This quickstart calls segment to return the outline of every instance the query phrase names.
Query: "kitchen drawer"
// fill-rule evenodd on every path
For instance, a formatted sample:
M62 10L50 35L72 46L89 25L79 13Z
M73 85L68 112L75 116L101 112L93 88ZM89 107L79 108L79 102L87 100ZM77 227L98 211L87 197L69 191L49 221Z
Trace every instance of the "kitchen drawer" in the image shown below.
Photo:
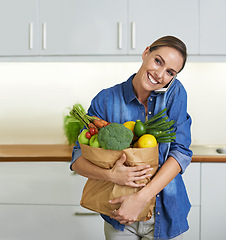
M21 240L63 240L61 239L68 240L88 240L93 239L104 240L103 224L104 220L98 215L75 215L76 212L85 213L89 212L78 206L68 206L46 205L9 205L0 204L0 222L1 224L0 239Z
M0 203L6 203L13 204L11 203L24 204L54 204L79 205L83 187L87 179L79 175L73 173L69 168L69 162L0 162Z
M184 182L186 187L189 198L190 201L193 206L198 205L199 207L200 203L200 180L201 182L200 175L200 163L191 163L188 167L183 175Z

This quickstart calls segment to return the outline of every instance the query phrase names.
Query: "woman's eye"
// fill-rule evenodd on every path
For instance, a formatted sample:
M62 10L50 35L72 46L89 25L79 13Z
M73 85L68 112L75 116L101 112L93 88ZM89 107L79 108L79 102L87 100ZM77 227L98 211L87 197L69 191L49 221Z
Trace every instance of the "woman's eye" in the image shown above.
M161 63L161 61L157 58L156 57L155 62L160 65Z
M174 76L173 72L169 71L167 71L168 75L173 76Z

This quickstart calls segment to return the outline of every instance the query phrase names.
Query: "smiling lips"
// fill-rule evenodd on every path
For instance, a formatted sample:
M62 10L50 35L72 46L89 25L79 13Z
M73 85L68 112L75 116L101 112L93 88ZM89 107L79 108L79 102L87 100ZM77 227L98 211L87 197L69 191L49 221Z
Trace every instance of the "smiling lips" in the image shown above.
M152 84L158 84L160 82L158 82L154 79L152 77L148 72L147 76L148 74L148 78Z

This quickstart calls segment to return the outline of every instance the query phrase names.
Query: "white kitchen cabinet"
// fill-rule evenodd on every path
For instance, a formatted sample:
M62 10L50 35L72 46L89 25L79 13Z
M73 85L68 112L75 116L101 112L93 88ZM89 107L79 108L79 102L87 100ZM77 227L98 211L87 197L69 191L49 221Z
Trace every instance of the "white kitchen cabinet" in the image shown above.
M56 204L79 205L83 187L87 179L79 175L75 174L69 170L69 163L65 162L0 162L0 203L19 204Z
M90 0L83 1L79 0L39 0L40 4L40 23L42 26L40 35L42 36L42 47L40 51L40 55L89 55L118 54L116 55L126 54L127 50L127 0L100 0L96 1Z
M186 187L189 198L190 201L192 206L188 216L189 229L188 231L184 233L184 235L183 239L186 240L199 240L200 238L200 203L201 205L200 198L200 189L201 185L200 180L201 176L200 175L200 163L191 163L188 167L183 175L184 182Z
M170 1L166 0L161 1L145 0L128 0L129 8L129 36L131 36L131 41L129 45L129 54L141 54L146 46L149 46L152 42L160 37L167 35L173 35L179 38L185 42L188 48L188 54L198 54L199 30L198 24L199 12L199 4L198 0L192 0L188 1L184 0L174 0Z
M200 240L200 206L192 206L188 216L189 230L184 233L183 236L183 240Z
M203 55L225 55L226 53L226 33L224 23L225 25L226 20L226 16L225 12L226 8L226 1L222 0L200 0L200 54Z
M192 162L187 168L182 176L183 176L184 182L187 190L188 196L192 206L200 206L200 183L200 163L194 163Z
M116 54L118 55L127 53L127 0L101 0L97 1L89 0L84 1L78 0L21 0L23 1L12 0L6 1L0 0L0 27L1 31L0 46L0 56L7 56L46 55L107 55Z
M0 204L0 222L1 226L0 237L1 240L41 240L79 240L79 239L86 240L95 239L104 240L104 234L103 219L98 215L85 214L77 215L75 213L84 213L82 209L78 211L79 206L53 205L29 205L13 204L15 205L7 204L8 205Z
M0 0L0 28L1 32L0 45L0 57L6 57L42 56L41 61L47 56L77 56L78 59L81 56L131 56L140 56L144 50L146 46L150 45L153 41L164 35L174 35L184 41L188 48L188 55L201 56L212 55L221 57L226 55L226 33L222 26L226 19L225 11L226 7L226 2L222 0L174 0L170 1L166 0L161 1L147 0L101 0L97 1L89 0L84 1L79 0Z
M226 220L226 213L225 209L226 195L225 191L226 185L226 163L203 163L202 167L201 198L201 240L213 240L211 239L226 240L226 230L225 226Z
M32 0L0 0L0 29L1 33L0 42L0 55L10 56L11 55L17 56L18 55L28 55L37 54L37 6L38 0Z
M19 240L47 240L51 239L60 240L64 239L67 240L82 239L86 240L95 239L104 239L103 226L103 219L97 214L83 208L79 205L83 187L87 179L79 175L75 174L69 170L69 162L0 162L0 230L0 239Z

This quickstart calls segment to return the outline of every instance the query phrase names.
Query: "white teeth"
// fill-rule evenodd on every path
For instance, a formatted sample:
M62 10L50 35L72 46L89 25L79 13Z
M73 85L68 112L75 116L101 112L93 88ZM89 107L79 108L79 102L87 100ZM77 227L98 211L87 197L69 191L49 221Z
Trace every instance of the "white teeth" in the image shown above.
M148 73L148 77L151 82L151 83L155 84L159 83L156 81L152 78L151 77Z

